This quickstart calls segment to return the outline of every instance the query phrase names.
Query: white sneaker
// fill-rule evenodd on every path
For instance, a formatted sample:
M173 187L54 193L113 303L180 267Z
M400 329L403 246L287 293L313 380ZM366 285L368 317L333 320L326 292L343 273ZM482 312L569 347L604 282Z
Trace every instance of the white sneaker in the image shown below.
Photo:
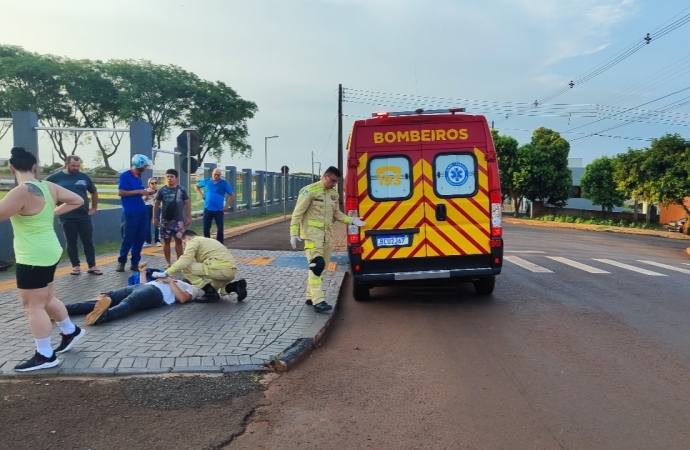
M151 247L151 244L149 243L144 243L143 246L143 248L150 247Z
M162 247L162 243L161 242L157 242L156 245L158 247Z

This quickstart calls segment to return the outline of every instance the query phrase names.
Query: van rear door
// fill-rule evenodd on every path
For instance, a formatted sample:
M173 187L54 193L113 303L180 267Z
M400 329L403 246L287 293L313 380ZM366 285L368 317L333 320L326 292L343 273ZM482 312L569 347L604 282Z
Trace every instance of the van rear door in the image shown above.
M491 210L489 198L489 173L486 155L488 134L486 122L472 116L453 116L445 123L426 123L421 125L422 164L425 183L424 187L427 249L430 269L490 266Z
M389 124L385 125L359 127L356 134L357 168L357 189L360 214L368 224L362 240L362 266L364 271L370 273L392 272L399 270L424 270L426 253L425 230L424 184L422 180L423 163L421 141L410 139L410 135L418 135L421 126L414 124Z

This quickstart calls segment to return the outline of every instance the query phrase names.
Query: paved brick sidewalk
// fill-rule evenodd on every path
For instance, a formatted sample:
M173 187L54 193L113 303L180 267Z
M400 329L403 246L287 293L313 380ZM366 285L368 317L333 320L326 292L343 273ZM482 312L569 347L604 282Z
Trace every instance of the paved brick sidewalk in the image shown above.
M68 375L165 373L170 372L212 372L261 369L264 364L290 347L300 338L314 338L327 324L331 314L318 314L304 304L304 290L307 264L302 252L238 250L231 250L238 261L238 276L248 281L248 298L243 302L237 302L234 293L217 303L203 304L193 303L172 305L137 313L123 319L97 326L85 327L87 334L71 351L59 356L61 363L57 368L27 373L43 376L50 374ZM4 343L0 353L0 376L24 376L12 370L16 364L32 355L35 349L24 312L12 279L5 275L0 282L0 338ZM57 296L66 304L91 298L98 293L124 286L132 272L114 273L116 254L100 256L98 263L106 275L101 276L87 275L71 276L69 264L59 268L55 283ZM346 253L335 252L323 285L329 302L335 305L347 265ZM164 267L162 248L154 247L143 250L150 267ZM345 226L336 225L337 249L344 249ZM53 327L53 347L59 344L58 329ZM84 317L73 317L74 322L82 327ZM248 225L252 230L262 225L256 223Z

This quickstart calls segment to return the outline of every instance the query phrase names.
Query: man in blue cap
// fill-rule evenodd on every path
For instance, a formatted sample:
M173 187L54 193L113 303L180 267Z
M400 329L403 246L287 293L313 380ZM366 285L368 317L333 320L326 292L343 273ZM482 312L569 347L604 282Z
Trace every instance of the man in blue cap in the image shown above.
M131 263L130 270L137 271L139 262L141 258L141 251L149 229L147 209L142 196L153 194L149 189L145 189L141 177L144 172L152 166L152 162L146 155L136 154L132 157L130 169L121 173L119 178L118 191L121 201L125 222L124 234L116 269L117 272L124 272L128 255L131 250Z

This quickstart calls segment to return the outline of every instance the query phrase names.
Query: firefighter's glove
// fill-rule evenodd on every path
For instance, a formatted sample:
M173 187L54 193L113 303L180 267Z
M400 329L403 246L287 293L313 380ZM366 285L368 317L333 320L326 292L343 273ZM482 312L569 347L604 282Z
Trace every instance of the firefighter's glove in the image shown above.
M290 238L290 242L293 249L296 249L297 247L297 243L302 241L301 240L298 236L291 236Z
M359 218L355 217L352 222L353 225L360 227L362 227L366 225L366 222L365 222Z
M151 275L152 278L166 278L169 276L164 272L153 272Z

